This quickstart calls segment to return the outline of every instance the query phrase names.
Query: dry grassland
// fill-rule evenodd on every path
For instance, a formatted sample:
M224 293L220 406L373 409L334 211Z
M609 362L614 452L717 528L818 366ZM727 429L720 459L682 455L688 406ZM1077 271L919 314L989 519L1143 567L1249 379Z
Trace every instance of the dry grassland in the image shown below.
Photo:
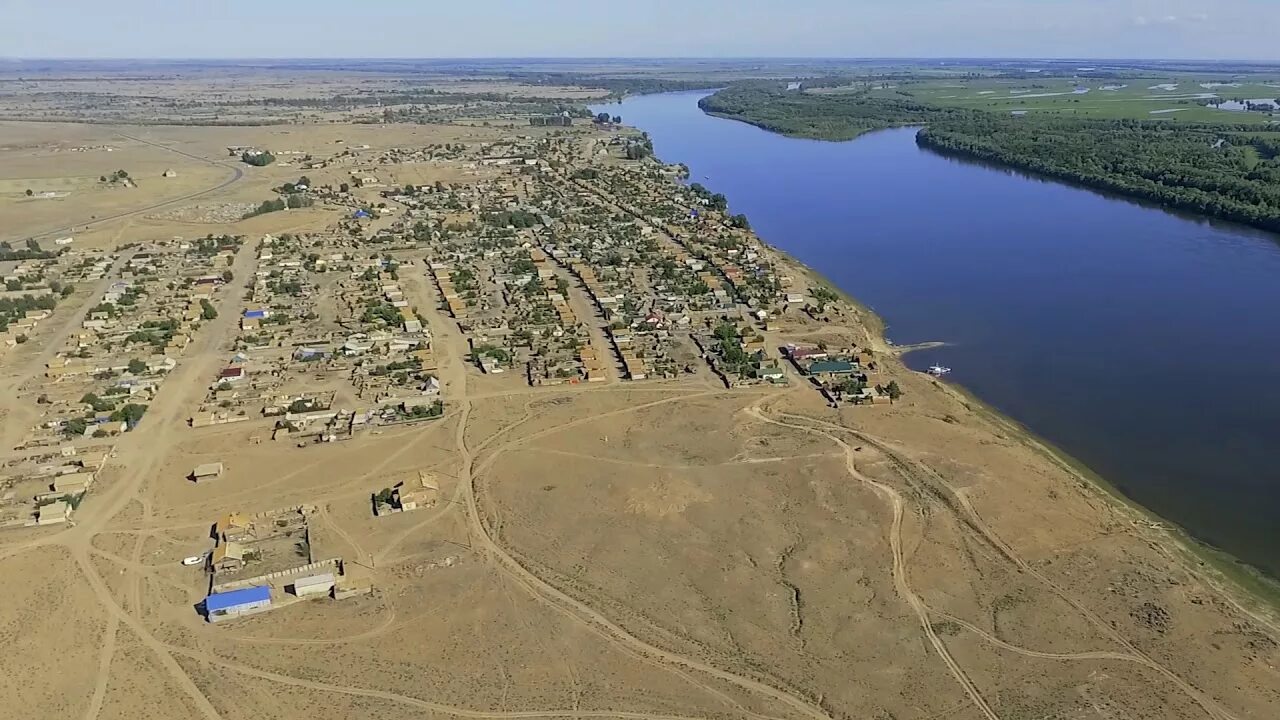
M828 408L811 388L723 390L700 376L660 383L531 388L512 378L482 376L461 362L464 340L449 320L433 317L449 409L440 422L306 448L267 441L267 419L194 431L181 424L228 347L229 333L192 352L148 412L146 440L126 440L69 527L0 535L0 644L0 700L26 718L194 717L229 720L270 717L483 718L1023 719L1208 718L1215 720L1280 717L1280 646L1275 625L1222 592L1155 531L980 409L905 368L882 344L876 358L907 393L895 406ZM72 139L42 125L0 148L2 178L96 175L122 166L143 179L138 190L85 190L108 198L85 212L125 215L82 233L95 243L221 231L218 227L153 219L154 206L233 174L224 146L252 144L312 152L341 139L377 148L482 136L484 128L349 127L150 128L145 145L120 140L145 131L91 126ZM347 600L302 602L232 623L209 625L194 610L209 588L203 571L178 562L208 549L211 523L230 511L257 512L300 504L313 505L314 555L339 556L374 583L373 595ZM422 471L439 480L437 506L374 519L369 494ZM251 168L207 202L259 201L298 168ZM249 235L332 222L328 210L280 213L226 226ZM0 212L11 233L34 234L59 221L5 196ZM794 320L771 332L781 339L874 333ZM60 153L52 166L36 159L55 145L109 143L120 148L109 155ZM196 463L225 462L225 476L199 485L183 479ZM152 172L166 166L190 183L170 191ZM395 181L426 182L431 177L403 171Z

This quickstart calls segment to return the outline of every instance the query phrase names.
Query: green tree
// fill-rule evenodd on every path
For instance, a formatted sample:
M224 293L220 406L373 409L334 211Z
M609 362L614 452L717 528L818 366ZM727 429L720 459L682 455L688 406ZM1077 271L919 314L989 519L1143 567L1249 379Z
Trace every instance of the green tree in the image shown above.
M201 317L205 320L212 320L217 318L218 314L215 307L206 299L201 299L200 303L202 308Z
M128 362L128 372L132 374L137 375L144 373L147 369L147 364L142 359L134 358Z
M147 410L147 406L134 403L129 403L112 413L110 419L115 422L125 422L131 428L137 425Z
M87 427L87 421L83 418L74 418L65 422L62 429L65 434L71 436L78 436L83 435Z

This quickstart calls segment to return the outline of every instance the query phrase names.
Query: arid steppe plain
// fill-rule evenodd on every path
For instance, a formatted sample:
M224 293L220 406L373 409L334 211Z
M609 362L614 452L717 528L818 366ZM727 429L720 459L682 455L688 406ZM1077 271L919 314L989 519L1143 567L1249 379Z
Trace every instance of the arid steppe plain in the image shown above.
M19 718L634 718L1238 719L1280 718L1280 634L1272 609L1243 595L1148 518L1114 500L1030 437L945 385L904 368L872 315L842 300L824 318L783 313L761 331L771 349L791 343L858 346L904 391L892 405L830 404L788 365L788 384L729 387L703 365L672 378L532 386L516 373L485 374L468 359L473 349L429 277L423 248L401 254L399 277L430 329L445 411L440 419L305 446L269 440L274 418L192 428L186 422L231 356L247 302L234 291L216 296L217 316L201 325L136 428L109 439L113 450L69 523L0 532L0 642L0 700ZM450 119L428 124L358 124L342 113L290 124L230 127L0 121L0 235L12 243L74 234L76 251L222 234L245 236L231 260L237 289L256 272L262 235L321 233L348 218L350 207L330 202L241 220L217 208L257 205L300 174L297 166L240 164L225 148L246 145L320 156L341 145L383 149L459 143L471 149L515 137L559 134L584 145L633 132L617 127L530 128L521 118L459 108ZM210 589L206 570L179 562L206 549L219 516L309 505L310 543L340 557L373 591L350 599L300 602L232 622L208 624L196 609ZM100 289L79 285L22 343L0 350L4 452L23 444L44 415L45 367L100 300ZM421 472L437 479L439 500L429 509L373 517L370 493ZM474 183L488 176L451 161L384 166L381 186ZM210 484L185 479L193 465L224 462L224 475ZM630 167L635 161L584 153L566 166ZM339 184L348 173L333 167L306 171L314 186ZM98 178L126 167L137 188L107 187ZM486 79L456 92L503 92L502 84ZM798 279L807 272L782 256L776 264ZM361 204L378 201L377 188L352 191ZM562 98L591 97L580 88L562 88Z

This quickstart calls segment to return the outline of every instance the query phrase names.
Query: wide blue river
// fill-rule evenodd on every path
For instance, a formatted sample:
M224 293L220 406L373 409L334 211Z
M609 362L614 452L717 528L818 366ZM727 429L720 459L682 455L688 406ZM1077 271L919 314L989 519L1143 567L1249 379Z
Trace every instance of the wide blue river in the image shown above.
M762 238L820 272L883 316L896 344L943 340L948 346L907 356L917 370L937 362L954 368L951 379L1080 459L1131 498L1194 535L1275 576L1280 576L1280 245L1278 237L1182 217L1128 201L1000 169L943 157L916 147L913 129L881 131L844 143L797 140L703 114L695 102L705 93L674 93L639 97L598 107L649 133L660 158L690 166L693 180L728 196L732 211L745 213Z

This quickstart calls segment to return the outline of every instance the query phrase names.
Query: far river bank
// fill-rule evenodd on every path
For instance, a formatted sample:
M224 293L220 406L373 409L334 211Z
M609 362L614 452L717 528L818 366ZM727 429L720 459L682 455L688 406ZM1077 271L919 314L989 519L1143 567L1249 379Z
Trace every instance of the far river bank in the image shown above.
M644 96L600 108L649 133L659 157L690 166L693 180L728 196L733 212L745 213L762 239L814 270L885 319L888 335L901 345L941 339L947 346L916 351L905 359L916 370L938 363L954 367L953 381L1057 448L1074 466L1209 546L1223 551L1212 559L1230 568L1233 556L1274 577L1280 576L1280 474L1274 470L1271 429L1280 425L1280 337L1266 310L1280 302L1280 248L1268 234L1198 222L1078 188L937 155L916 146L913 128L881 131L844 143L792 139L699 111L697 92Z

